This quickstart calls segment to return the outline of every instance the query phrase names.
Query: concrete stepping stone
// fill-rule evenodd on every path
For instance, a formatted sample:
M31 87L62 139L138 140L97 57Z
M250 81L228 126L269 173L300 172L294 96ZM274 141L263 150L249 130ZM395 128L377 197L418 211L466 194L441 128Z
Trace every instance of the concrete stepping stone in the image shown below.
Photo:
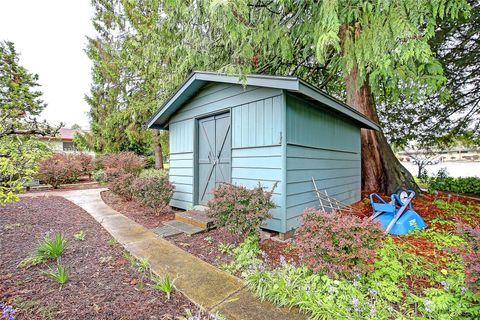
M178 229L175 228L168 225L163 225L165 226L158 227L152 230L154 233L161 237L165 237L177 235L183 233L183 232Z
M190 224L175 220L171 220L171 221L164 222L164 225L174 228L178 230L182 233L182 232L187 234L191 235L202 232L206 229L200 228L198 227Z

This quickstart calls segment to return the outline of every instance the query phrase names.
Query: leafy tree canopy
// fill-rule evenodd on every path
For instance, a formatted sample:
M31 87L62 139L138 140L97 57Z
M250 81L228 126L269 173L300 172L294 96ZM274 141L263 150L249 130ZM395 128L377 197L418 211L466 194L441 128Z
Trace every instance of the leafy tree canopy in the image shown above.
M46 106L41 99L42 92L34 90L38 85L38 76L30 73L26 69L19 65L19 58L13 43L5 41L0 43L0 205L18 200L17 193L22 190L24 184L28 182L37 170L36 162L48 152L46 146L37 140L36 136L51 136L57 134L58 128L53 128L46 123L37 121L37 117Z

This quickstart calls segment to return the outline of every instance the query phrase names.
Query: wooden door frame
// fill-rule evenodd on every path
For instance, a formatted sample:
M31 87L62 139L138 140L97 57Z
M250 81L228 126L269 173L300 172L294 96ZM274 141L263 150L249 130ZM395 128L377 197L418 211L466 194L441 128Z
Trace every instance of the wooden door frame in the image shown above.
M199 199L198 195L199 187L199 167L198 163L199 153L198 155L199 147L199 122L203 119L211 117L225 114L229 113L230 123L230 147L231 151L233 150L232 145L233 130L232 121L232 115L231 108L227 108L225 109L217 110L213 112L200 115L194 118L194 148L193 179L193 205L199 205ZM230 171L232 166L232 152L230 152ZM230 183L232 178L230 173Z

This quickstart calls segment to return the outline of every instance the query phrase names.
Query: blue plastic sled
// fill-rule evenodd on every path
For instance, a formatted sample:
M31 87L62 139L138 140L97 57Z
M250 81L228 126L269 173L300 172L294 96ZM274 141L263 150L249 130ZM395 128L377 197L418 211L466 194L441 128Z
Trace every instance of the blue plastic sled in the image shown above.
M385 233L397 235L405 235L414 230L419 229L424 229L428 226L426 224L419 214L414 211L411 202L416 193L412 190L402 190L402 191L392 195L389 203L383 200L378 194L374 193L370 194L370 199L374 213L371 217L372 220L379 221L383 229L385 229Z

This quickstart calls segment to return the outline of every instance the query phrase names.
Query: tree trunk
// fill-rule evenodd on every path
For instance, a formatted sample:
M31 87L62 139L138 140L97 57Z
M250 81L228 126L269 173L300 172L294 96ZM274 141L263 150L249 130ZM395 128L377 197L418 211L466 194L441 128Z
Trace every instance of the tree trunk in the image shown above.
M377 131L366 129L361 129L361 146L362 158L361 162L362 174L362 190L366 192L382 192L390 194L396 191L398 187L408 188L412 188L418 191L418 187L409 171L404 168L395 156L382 131ZM379 121L373 97L368 82L367 78L360 87L357 83L358 75L358 68L355 67L346 78L347 104L363 114L373 121L379 124Z
M153 135L153 144L155 159L155 169L159 169L159 170L164 168L163 157L162 147L160 139L160 134L159 130L154 130Z

